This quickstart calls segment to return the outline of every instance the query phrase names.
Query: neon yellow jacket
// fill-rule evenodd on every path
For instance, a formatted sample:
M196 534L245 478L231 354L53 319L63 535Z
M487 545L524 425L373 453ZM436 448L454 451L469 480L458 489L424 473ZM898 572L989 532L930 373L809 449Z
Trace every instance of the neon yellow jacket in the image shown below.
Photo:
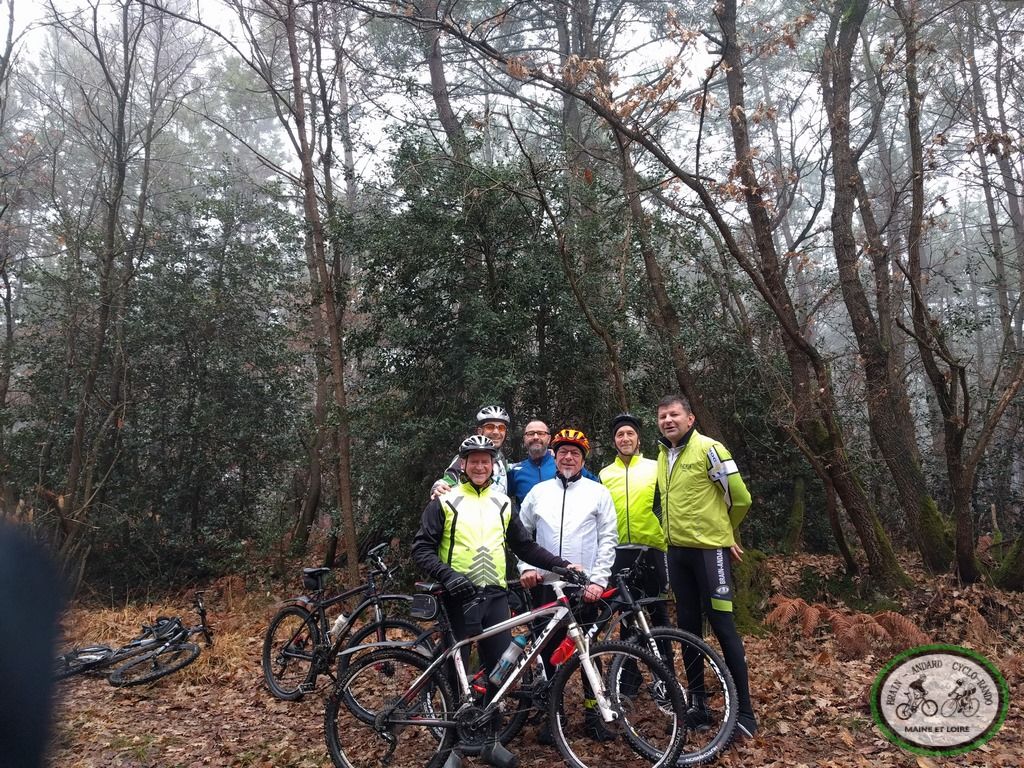
M657 477L658 463L637 453L627 467L617 455L613 463L603 468L599 473L602 484L610 491L617 513L619 544L637 544L649 546L664 551L666 547L664 531L658 517L660 510Z
M720 443L693 430L669 472L669 443L663 438L659 441L658 478L662 509L662 519L668 546L711 548L730 547L735 543L734 528L738 527L751 505L751 496L729 451Z

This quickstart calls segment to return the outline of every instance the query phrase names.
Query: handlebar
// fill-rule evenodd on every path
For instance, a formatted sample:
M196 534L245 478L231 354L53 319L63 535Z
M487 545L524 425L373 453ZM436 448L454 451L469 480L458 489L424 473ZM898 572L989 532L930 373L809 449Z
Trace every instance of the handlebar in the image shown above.
M565 581L571 584L579 586L586 586L589 582L589 577L585 572L570 568L556 567L552 568L552 573L560 577Z

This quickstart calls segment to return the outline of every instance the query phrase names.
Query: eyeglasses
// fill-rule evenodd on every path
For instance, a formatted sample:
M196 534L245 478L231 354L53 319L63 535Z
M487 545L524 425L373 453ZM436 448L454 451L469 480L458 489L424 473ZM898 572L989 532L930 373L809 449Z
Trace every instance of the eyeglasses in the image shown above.
M506 433L507 429L506 425L499 423L488 423L483 425L482 429L485 431L495 431L501 433Z
M545 430L544 431L538 430L530 430L532 431L527 431L523 434L527 437L542 436L550 434L550 432Z

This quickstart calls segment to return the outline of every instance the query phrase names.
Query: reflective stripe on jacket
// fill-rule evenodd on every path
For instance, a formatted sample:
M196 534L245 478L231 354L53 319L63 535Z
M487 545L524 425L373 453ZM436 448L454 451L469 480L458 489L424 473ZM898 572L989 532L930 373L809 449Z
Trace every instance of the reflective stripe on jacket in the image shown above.
M657 464L663 523L667 544L673 546L706 548L729 547L735 543L734 528L740 524L751 504L750 494L729 451L720 443L693 430L669 472L668 442L662 438L659 442L659 453Z

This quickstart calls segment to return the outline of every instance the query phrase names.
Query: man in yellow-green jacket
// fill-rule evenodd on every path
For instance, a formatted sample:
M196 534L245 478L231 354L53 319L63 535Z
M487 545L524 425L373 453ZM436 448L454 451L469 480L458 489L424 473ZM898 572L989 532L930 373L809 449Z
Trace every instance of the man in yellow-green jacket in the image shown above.
M733 619L733 588L731 560L741 561L743 551L733 534L751 505L751 497L728 450L719 442L695 431L694 416L687 398L672 394L658 402L658 424L661 435L657 470L663 522L667 545L668 578L677 603L677 621L680 628L698 635L702 634L702 613L707 616L737 687L738 701L738 733L751 738L758 728L752 706L744 648ZM703 670L687 669L692 700L686 716L690 728L699 728L710 723L703 687Z
M643 457L640 448L640 420L627 412L615 417L611 423L611 435L617 454L615 460L599 472L601 482L610 492L616 509L619 541L612 570L613 576L623 569L632 566L639 559L648 566L642 570L640 582L634 582L647 597L656 597L667 592L667 577L665 555L665 538L660 517L661 511L657 477L657 462ZM655 625L668 625L670 620L666 602L652 604L652 615Z

